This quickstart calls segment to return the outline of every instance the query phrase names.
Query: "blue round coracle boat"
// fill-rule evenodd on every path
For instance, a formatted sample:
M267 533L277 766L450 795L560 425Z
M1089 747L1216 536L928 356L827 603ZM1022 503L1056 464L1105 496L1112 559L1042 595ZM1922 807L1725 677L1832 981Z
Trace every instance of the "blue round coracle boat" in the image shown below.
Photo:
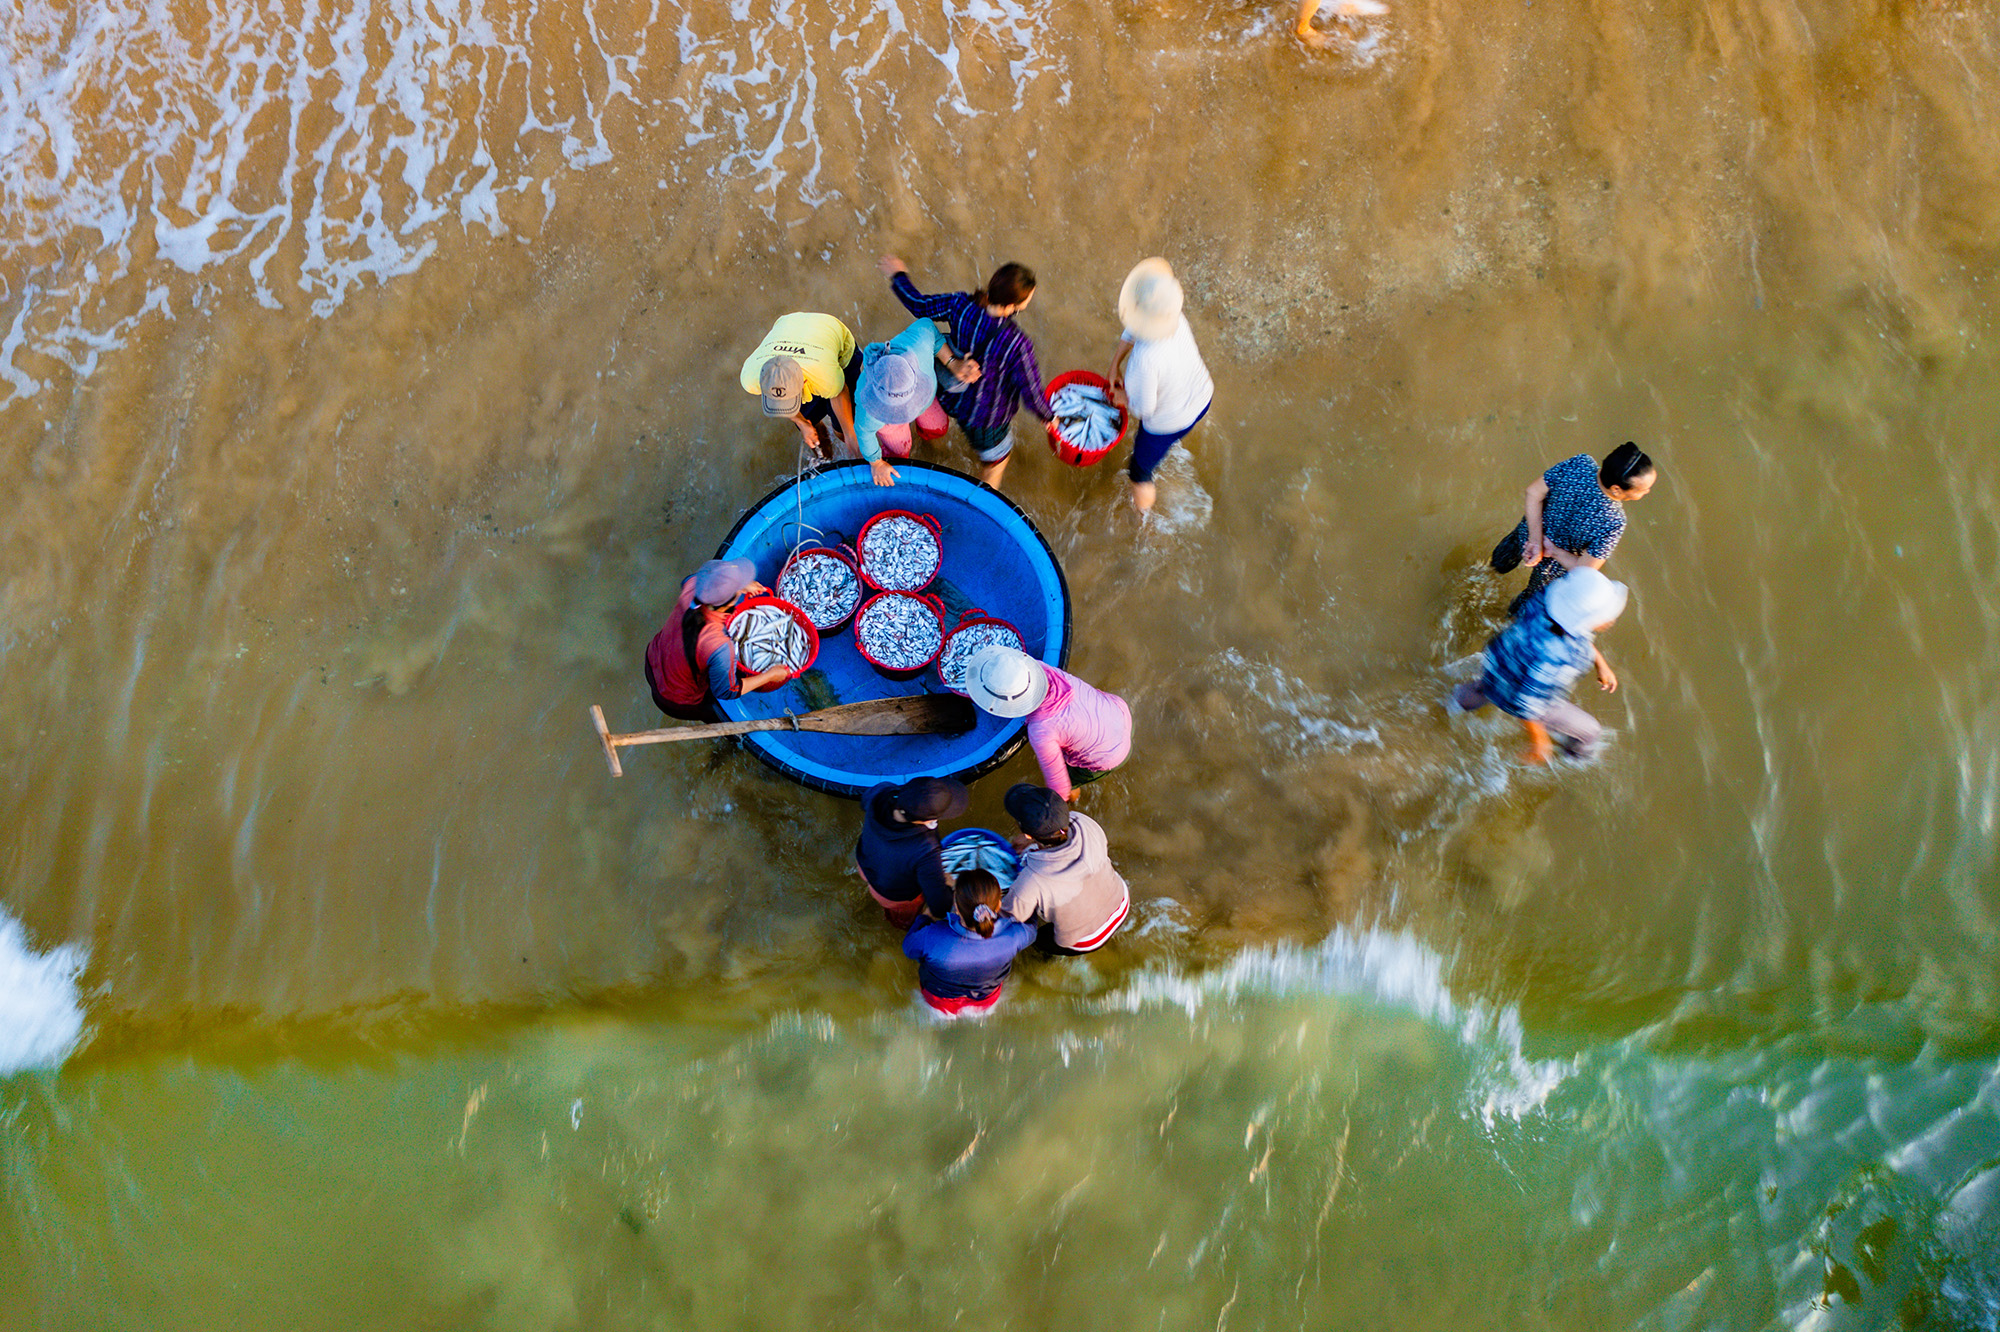
M744 514L718 548L717 558L750 558L760 581L773 586L789 555L802 546L852 543L867 520L888 509L929 516L939 523L943 558L938 580L928 590L945 603L947 629L970 609L1006 621L1019 631L1027 652L1056 667L1067 663L1072 624L1068 588L1053 551L1029 518L1002 494L957 471L915 461L897 461L900 480L894 487L876 487L866 463L851 461L831 465L773 490ZM863 736L792 731L757 732L741 738L764 762L809 787L854 799L878 782L948 774L969 782L1002 764L1022 743L1024 723L981 714L974 729L957 735ZM903 682L889 679L862 658L850 627L825 634L812 670L774 690L745 695L718 705L728 720L757 720L886 697L944 690L933 670Z

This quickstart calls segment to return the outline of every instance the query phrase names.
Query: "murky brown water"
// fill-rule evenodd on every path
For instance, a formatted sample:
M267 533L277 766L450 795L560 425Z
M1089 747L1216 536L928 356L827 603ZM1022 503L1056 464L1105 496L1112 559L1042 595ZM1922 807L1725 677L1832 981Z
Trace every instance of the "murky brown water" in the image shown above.
M0 794L3 900L34 950L79 945L87 1035L63 1069L8 1083L11 1278L27 1326L209 1325L246 1307L186 1283L225 1233L277 1321L322 1326L411 1306L453 1327L948 1322L951 1288L895 1289L899 1267L965 1260L925 1225L926 1188L982 1236L970 1308L1036 1277L1073 1300L1105 1269L1125 1274L1105 1325L1339 1324L1366 1308L1402 1326L1839 1323L1879 1304L1801 1301L1828 1199L1886 1208L1948 1249L1986 1220L1995 1185L1996 801L2000 801L2000 389L1991 292L2000 275L2000 22L1972 4L1397 5L1339 55L1302 54L1282 4L300 4L239 9L15 0L0 11L0 449L0 731L14 760ZM734 383L741 357L777 313L824 308L875 338L904 321L872 264L890 250L939 287L1021 258L1042 277L1025 322L1049 371L1109 361L1118 280L1147 253L1174 261L1219 395L1142 532L1112 468L1063 469L1024 425L1007 485L1062 555L1077 607L1075 670L1132 701L1135 759L1087 796L1136 892L1138 926L1092 965L1027 965L1007 1015L979 1033L931 1032L907 1012L908 969L845 870L854 806L787 785L742 753L662 747L606 777L584 711L653 724L636 664L679 579L794 462L789 427L768 428ZM1513 594L1482 562L1546 463L1631 438L1664 468L1612 563L1635 607L1604 643L1625 688L1586 701L1616 732L1596 768L1526 772L1502 721L1448 721L1437 704ZM1099 1192L1071 1199L1034 1127L1055 1113ZM905 1197L901 1247L856 1246L876 1187ZM1190 1106L1185 1158L1112 1169L1130 1141L1173 1142L1168 1104ZM791 1212L663 1207L647 1193L806 1199ZM1873 1088L1855 1109L1790 1110L1804 1083ZM620 1106L608 1139L561 1121L572 1097ZM1507 1237L1548 1256L1435 1274ZM920 1126L912 1163L837 1121L894 1137L898 1105ZM1025 755L977 788L972 821L992 823ZM770 1281L699 1243L714 1232L790 1273ZM508 1129L466 1154L488 1084ZM316 1206L348 1256L296 1248ZM1281 980L1216 988L1251 949ZM1391 960L1327 963L1335 928ZM1500 1049L1500 1116L1478 1070ZM1775 1118L1737 1125L1744 1089Z

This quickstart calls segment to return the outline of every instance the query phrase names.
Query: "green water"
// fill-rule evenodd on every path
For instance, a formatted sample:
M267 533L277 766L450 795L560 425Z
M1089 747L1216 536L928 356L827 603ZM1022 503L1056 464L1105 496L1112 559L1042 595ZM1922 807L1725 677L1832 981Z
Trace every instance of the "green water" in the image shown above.
M821 1327L1967 1329L2000 1327L2000 462L1992 294L2000 275L2000 30L1989 5L1934 3L1575 5L1402 0L1315 55L1290 42L1284 3L522 3L158 4L15 0L0 24L0 656L0 1326L23 1329ZM662 745L605 774L586 708L627 729L655 722L636 665L681 579L795 460L735 382L742 356L779 313L826 309L872 340L905 322L873 266L888 251L946 290L1021 258L1042 278L1024 324L1049 371L1109 364L1118 278L1149 253L1172 259L1219 396L1138 527L1114 467L1062 468L1022 421L1005 489L1051 541L1074 595L1076 672L1132 703L1135 758L1083 796L1134 891L1133 923L1091 960L1023 962L991 1021L945 1027L916 1006L911 970L849 871L856 808L782 781L742 751ZM1624 684L1582 700L1612 732L1600 764L1524 770L1515 728L1442 710L1517 588L1482 565L1542 467L1633 438L1662 468L1610 566L1634 600L1603 644ZM968 822L993 826L1025 755L978 785Z

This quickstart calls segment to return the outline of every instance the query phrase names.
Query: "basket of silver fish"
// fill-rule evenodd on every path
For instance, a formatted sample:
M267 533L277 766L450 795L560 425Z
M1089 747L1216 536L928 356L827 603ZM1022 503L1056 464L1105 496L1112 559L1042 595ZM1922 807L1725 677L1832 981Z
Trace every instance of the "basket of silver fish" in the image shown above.
M1052 452L1065 463L1078 467L1089 466L1104 458L1123 438L1130 420L1126 410L1110 401L1108 381L1091 371L1077 370L1059 375L1047 385L1047 395L1055 417L1046 426Z
M935 580L942 564L941 526L934 517L889 509L873 516L861 528L857 541L859 577L869 586L880 592L920 592Z
M880 673L892 679L909 681L929 668L936 659L943 643L944 605L936 596L883 592L865 601L853 620L855 641L860 655Z
M988 616L981 609L970 609L963 613L955 626L946 633L937 661L938 677L945 688L959 694L967 694L965 686L970 660L980 649L995 645L1025 650L1024 640L1018 630L1008 622Z
M844 627L858 608L863 591L852 550L844 547L810 546L794 551L779 574L775 589L778 596L803 610L821 634L832 633Z
M1020 859L1008 841L996 832L981 827L966 827L954 831L941 839L941 851L944 869L954 876L974 868L987 870L995 876L1003 891L1010 888L1019 871Z
M740 669L747 676L783 666L788 674L764 688L775 688L810 668L819 653L820 636L805 610L779 597L761 595L745 597L727 619L725 628L736 650Z

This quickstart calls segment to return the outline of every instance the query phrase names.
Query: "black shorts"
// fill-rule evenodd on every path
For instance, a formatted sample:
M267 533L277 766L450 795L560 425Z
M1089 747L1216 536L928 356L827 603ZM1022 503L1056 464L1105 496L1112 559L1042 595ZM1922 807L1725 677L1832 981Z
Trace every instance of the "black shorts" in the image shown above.
M805 397L800 406L800 414L808 423L818 424L833 415L833 401L825 397ZM851 395L857 387L862 369L862 357L858 351L844 366L847 392Z

